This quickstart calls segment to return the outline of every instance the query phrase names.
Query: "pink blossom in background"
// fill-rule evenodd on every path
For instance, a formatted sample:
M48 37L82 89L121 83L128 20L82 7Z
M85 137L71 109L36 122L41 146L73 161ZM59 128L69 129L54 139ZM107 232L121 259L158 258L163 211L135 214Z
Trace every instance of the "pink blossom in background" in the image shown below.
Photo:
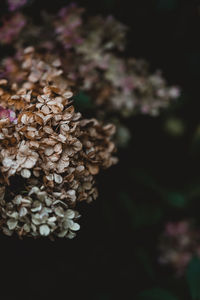
M14 11L25 5L27 2L27 0L7 0L8 6L10 11Z
M160 249L160 253L159 262L162 264L171 266L175 269L178 276L182 276L184 274L187 267L191 259L196 255L200 257L200 232L199 228L194 227L192 223L186 219L182 221L174 222L168 222L165 227L165 230L161 238L159 247Z
M167 223L165 230L165 234L170 237L174 236L173 237L183 234L182 235L187 233L189 229L189 225L188 222L184 221L179 221L181 222L171 222Z
M81 16L84 10L81 8L77 7L77 5L73 3L72 4L68 6L63 8L59 11L57 20L55 22L55 33L57 34L65 49L69 49L77 45L80 45L83 41L83 40L80 34L79 30L82 24L82 20Z
M17 13L10 18L3 21L3 24L1 28L0 26L0 42L4 44L8 44L12 42L13 40L17 38L20 32L24 27L26 24L26 20L22 14L18 13Z

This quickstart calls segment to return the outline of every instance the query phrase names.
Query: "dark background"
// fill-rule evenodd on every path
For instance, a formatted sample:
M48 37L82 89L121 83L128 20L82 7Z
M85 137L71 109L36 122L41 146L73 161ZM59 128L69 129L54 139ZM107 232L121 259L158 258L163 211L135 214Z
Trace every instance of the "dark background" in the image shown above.
M10 238L0 235L1 272L0 293L2 300L13 299L68 299L111 300L119 298L124 299L169 300L178 299L183 300L192 299L185 278L175 278L173 270L158 265L158 245L160 236L167 221L191 217L198 223L200 203L200 159L200 139L197 129L200 123L198 104L200 100L199 90L200 64L200 5L199 1L187 0L103 0L99 1L89 0L76 1L91 14L112 14L119 20L129 26L126 55L149 60L151 71L161 69L169 84L179 85L183 91L179 101L157 118L137 116L124 121L131 131L132 137L129 147L118 151L119 164L100 174L98 180L99 198L90 205L81 204L81 230L74 240L60 240L54 241ZM26 10L37 18L42 8L54 13L59 8L68 3L68 1L36 1ZM181 120L185 128L184 133L176 137L164 129L167 120L172 117ZM175 298L158 298L141 298L144 290L163 289L173 294ZM4 6L1 2L1 13L4 14Z

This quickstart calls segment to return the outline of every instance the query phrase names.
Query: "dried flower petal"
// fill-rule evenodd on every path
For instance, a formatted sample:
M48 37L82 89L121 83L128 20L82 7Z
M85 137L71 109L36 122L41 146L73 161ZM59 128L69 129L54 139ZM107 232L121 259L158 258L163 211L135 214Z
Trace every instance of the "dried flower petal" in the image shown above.
M43 236L48 236L50 232L50 228L46 225L41 225L40 228L40 234Z

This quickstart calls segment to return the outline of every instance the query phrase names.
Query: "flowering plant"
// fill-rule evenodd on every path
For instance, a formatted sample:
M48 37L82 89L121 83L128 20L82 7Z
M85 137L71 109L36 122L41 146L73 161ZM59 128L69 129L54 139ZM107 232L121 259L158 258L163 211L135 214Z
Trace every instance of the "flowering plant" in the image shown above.
M0 177L1 205L0 209L1 221L1 228L5 234L10 235L15 231L20 236L26 235L33 236L67 237L71 238L75 236L75 232L79 229L79 225L74 221L80 216L74 209L77 202L84 201L90 202L97 197L97 192L94 178L101 168L107 168L116 163L116 159L112 155L115 149L114 143L110 140L115 131L113 124L102 125L95 119L83 119L80 113L76 113L71 101L72 93L68 86L68 81L61 76L62 72L57 60L51 63L41 60L40 55L35 54L33 48L29 47L24 50L22 58L21 71L24 75L19 82L10 84L5 80L1 79L0 100L0 138L1 142L0 149ZM15 181L19 181L18 189L14 189Z

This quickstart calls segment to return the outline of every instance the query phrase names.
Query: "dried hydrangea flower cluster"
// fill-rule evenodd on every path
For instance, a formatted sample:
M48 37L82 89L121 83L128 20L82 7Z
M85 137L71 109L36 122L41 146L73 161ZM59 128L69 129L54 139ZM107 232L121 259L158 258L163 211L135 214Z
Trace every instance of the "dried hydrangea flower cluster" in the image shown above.
M0 105L6 110L11 109L17 114L17 123L7 118L7 123L0 127L0 169L1 199L0 211L1 217L1 227L6 234L10 235L15 231L21 236L26 235L35 236L47 235L51 237L60 236L73 237L80 226L74 221L78 218L78 213L74 209L79 201L89 202L98 197L94 178L101 168L107 168L116 163L116 158L112 156L116 145L110 140L115 131L114 125L110 124L103 126L95 119L82 119L80 113L76 113L70 99L73 93L69 90L68 83L62 75L62 71L58 60L49 63L41 60L41 56L34 53L33 47L28 47L23 52L21 66L21 79L19 83L12 82L11 86L6 80L1 80L0 99ZM19 188L13 189L13 181L20 181Z
M200 230L194 227L190 221L184 220L185 221L173 222L166 223L166 227L160 242L159 246L161 254L159 260L161 264L169 265L174 268L178 276L183 275L186 268L193 256L200 256Z
M73 3L67 7L63 8L54 16L49 16L45 15L43 19L43 27L34 26L32 22L22 30L21 34L17 36L17 41L14 46L18 50L22 45L27 44L28 40L35 41L38 49L44 49L47 53L51 52L60 57L65 72L69 78L73 81L76 87L79 82L78 86L89 95L93 102L96 112L101 114L108 115L113 112L125 116L129 116L137 113L157 115L161 109L166 107L175 99L179 96L179 89L176 87L169 87L160 72L150 73L147 64L140 60L123 58L123 52L125 43L127 28L112 17L103 18L98 16L96 17L86 17L83 14L84 10ZM4 37L9 34L4 27ZM41 38L38 42L38 32L40 33ZM0 28L0 36L2 30ZM12 39L8 38L9 42Z
M50 195L44 189L44 187L40 188L34 186L22 193L24 194L18 194L8 202L5 199L5 187L0 188L1 221L2 230L6 235L11 236L15 230L20 237L27 235L35 237L42 236L50 236L51 239L53 234L59 237L63 237L72 238L76 236L75 232L80 229L80 225L76 221L79 217L79 213L67 207L70 207L63 201L59 200L59 196L55 193Z

